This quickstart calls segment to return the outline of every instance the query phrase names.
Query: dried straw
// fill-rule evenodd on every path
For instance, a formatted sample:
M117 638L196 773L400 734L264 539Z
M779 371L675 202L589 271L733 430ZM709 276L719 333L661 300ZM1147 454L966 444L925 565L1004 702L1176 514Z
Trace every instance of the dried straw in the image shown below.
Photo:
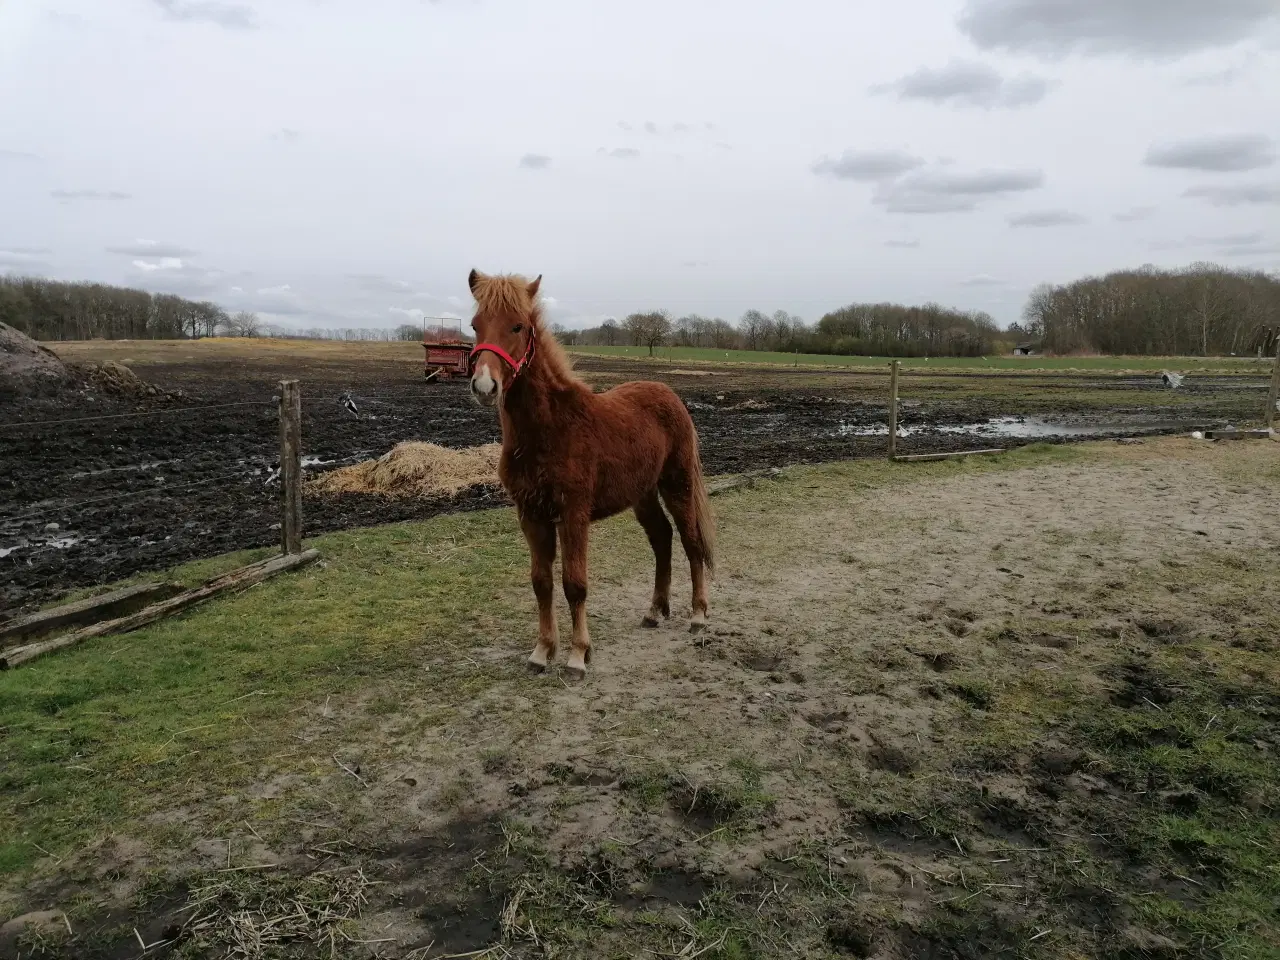
M410 441L399 444L382 457L325 473L308 483L308 491L314 493L370 493L393 497L424 497L455 494L469 487L498 484L497 469L501 446L497 444L455 450L426 442Z

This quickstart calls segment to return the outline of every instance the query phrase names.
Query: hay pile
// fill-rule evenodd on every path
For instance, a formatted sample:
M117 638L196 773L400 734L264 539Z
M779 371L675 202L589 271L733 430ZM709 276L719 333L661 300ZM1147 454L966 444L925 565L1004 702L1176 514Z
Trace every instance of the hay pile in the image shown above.
M319 476L307 484L309 493L369 493L392 497L424 497L455 494L470 487L498 485L497 469L501 446L497 444L455 450L427 442L411 441L399 444L379 459L337 469Z

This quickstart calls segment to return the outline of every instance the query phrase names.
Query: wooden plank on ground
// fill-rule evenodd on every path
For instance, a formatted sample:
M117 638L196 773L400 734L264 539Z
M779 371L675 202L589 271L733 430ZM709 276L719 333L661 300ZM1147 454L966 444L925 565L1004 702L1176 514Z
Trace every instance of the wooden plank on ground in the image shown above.
M708 483L707 487L709 496L716 496L734 489L754 486L755 480L767 477L775 477L781 474L781 470L777 468L768 468L714 480Z
M114 591L9 620L0 624L0 650L67 626L80 626L120 617L153 603L173 596L184 589L181 584L149 582L121 588Z
M977 455L1000 454L1007 452L1006 448L991 448L976 450L942 453L907 455L899 455L894 458L895 462L920 462L950 459Z
M127 616L89 626L65 635L17 647L0 654L0 670L8 669L95 637L134 630L191 607L220 594L250 587L279 573L305 565L318 558L318 550L310 549L298 554L280 555L236 570L207 582L200 587L183 593Z
M1267 439L1270 435L1270 431L1263 429L1254 429L1252 430L1208 430L1204 432L1205 438L1213 440L1233 440L1256 439Z

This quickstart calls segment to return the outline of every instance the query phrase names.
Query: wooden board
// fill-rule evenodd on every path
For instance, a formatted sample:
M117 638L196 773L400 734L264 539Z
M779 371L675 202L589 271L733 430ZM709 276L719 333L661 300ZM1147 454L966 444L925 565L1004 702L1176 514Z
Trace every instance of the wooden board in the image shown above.
M184 589L181 584L150 582L127 587L11 620L0 624L0 650L67 626L81 626L119 617L156 602L173 596Z
M1256 439L1267 439L1270 435L1270 431L1264 430L1209 430L1204 432L1205 439L1213 440L1233 440Z
M967 451L943 453L907 455L899 455L894 458L894 462L919 462L950 459L969 456L995 454L1002 454L1008 451L1003 448L992 448Z
M298 554L278 555L263 561L243 567L207 582L200 587L183 593L127 616L95 624L61 636L16 647L0 654L0 670L8 669L95 637L134 630L191 607L222 593L245 589L281 572L302 566L318 559L318 550L310 549Z

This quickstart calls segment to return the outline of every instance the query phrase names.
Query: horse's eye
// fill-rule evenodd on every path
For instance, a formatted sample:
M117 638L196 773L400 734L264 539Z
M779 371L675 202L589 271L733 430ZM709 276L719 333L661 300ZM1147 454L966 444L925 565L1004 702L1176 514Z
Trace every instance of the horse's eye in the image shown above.
M523 328L523 324L516 324L511 331L514 333L520 333Z

